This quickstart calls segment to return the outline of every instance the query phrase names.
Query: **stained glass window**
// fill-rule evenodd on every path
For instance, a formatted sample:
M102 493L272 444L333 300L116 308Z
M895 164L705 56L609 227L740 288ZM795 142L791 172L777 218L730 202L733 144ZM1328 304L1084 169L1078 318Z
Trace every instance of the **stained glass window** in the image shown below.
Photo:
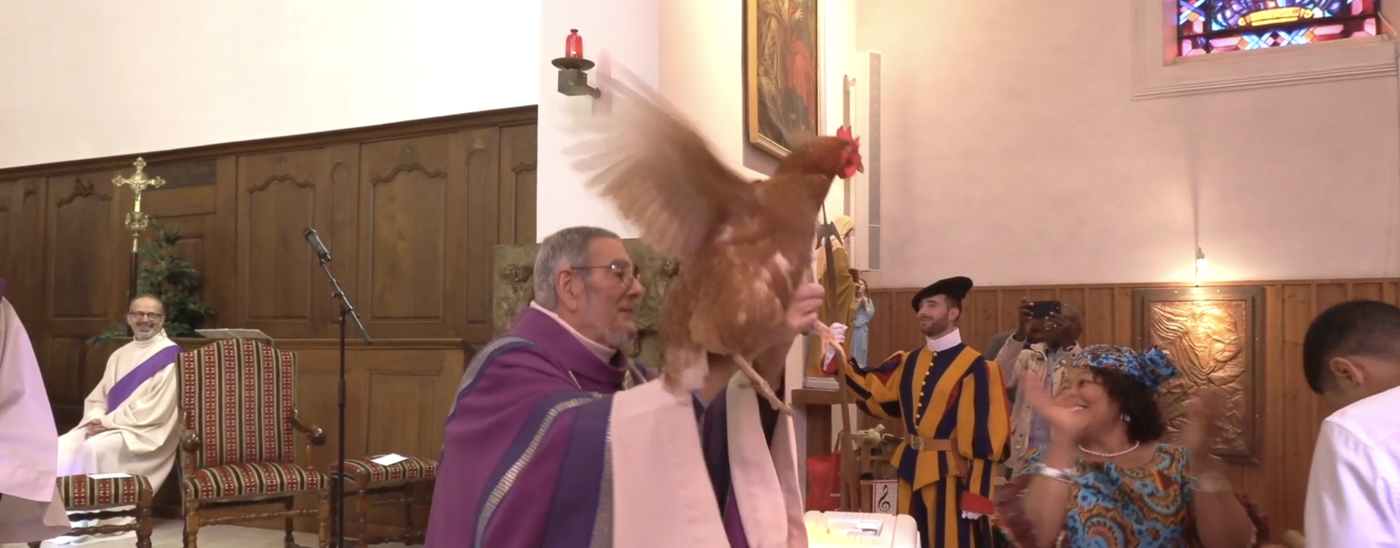
M1177 34L1180 57L1192 56L1233 51L1265 49L1376 35L1380 0L1178 0Z

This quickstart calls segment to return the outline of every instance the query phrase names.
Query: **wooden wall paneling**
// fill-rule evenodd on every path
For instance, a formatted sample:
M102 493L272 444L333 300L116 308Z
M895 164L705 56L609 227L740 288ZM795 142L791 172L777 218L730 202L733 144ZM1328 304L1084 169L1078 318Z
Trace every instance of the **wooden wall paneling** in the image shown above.
M239 193L237 181L238 158L234 156L223 156L216 159L215 213L210 221L211 227L206 237L210 251L206 259L206 267L203 291L204 300L216 313L212 323L206 327L228 327L242 324L238 299L240 282L239 271Z
M350 340L347 383L349 410L346 438L351 455L390 451L436 457L441 447L441 430L469 349L490 339L490 251L495 245L535 241L536 108L528 107L301 136L144 154L150 175L166 178L166 185L145 194L144 210L183 229L185 240L178 250L202 272L202 297L218 312L217 326L259 328L299 355L298 404L304 419L324 427L331 441L313 459L318 466L331 462L336 441L337 305L301 231L314 226L334 255L330 267L364 317L376 344L368 347ZM132 204L131 193L110 185L114 173L129 174L135 155L0 170L0 276L6 277L11 300L23 315L39 356L61 429L75 425L84 398L98 380L108 355L126 340L90 349L83 340L112 324L125 313L131 238L121 223ZM384 515L385 523L398 522L400 515ZM200 347L199 339L176 341Z
M1235 487L1251 496L1271 518L1274 531L1300 529L1310 460L1319 427L1327 412L1308 387L1301 368L1301 346L1307 327L1319 311L1349 299L1368 298L1400 305L1400 279L1369 280L1264 282L1242 282L1222 285L1255 285L1263 287L1260 357L1254 367L1262 367L1258 401L1262 434L1257 462L1229 464L1229 476ZM1037 287L988 287L975 289L964 303L967 308L961 328L964 340L980 351L992 335L1015 327L1015 309L1023 296L1032 299L1058 299L1078 307L1084 319L1085 335L1081 343L1133 345L1137 329L1133 299L1134 290L1183 286L1175 284L1118 284L1108 285ZM881 359L894 351L922 344L915 316L907 305L913 289L883 289L871 291L878 310L871 323L870 344L871 361Z
M382 338L447 337L456 335L454 319L465 314L458 268L465 250L465 221L455 206L466 202L465 170L465 148L459 134L437 134L361 145L360 274L370 292L357 304L363 317L373 326L373 336Z
M43 178L29 178L0 183L0 232L0 277L6 280L6 298L26 325L41 320L45 309L42 296L44 289L43 238L37 236L44 234L47 197L47 186ZM28 328L31 332L37 326Z
M501 154L501 129L492 127L466 130L462 136L467 148L464 170L467 189L465 212L467 247L462 281L466 291L464 322L460 336L471 344L483 344L492 337L492 306L491 299L492 277L491 250L501 239L501 232L498 228L498 220L503 214L497 205L502 191Z
M200 298L206 298L209 286L221 283L220 278L231 278L234 273L210 268L212 262L211 257L215 249L209 242L209 238L217 231L216 217L218 188L214 185L205 185L153 190L143 194L143 209L160 221L180 229L182 237L175 247L175 253L189 261L201 276ZM151 241L154 234L148 230L142 237L143 245Z
M193 265L201 278L199 297L208 303L211 295L218 293L210 288L225 283L221 278L232 278L234 272L211 268L212 256L217 247L210 242L220 231L217 222L218 174L218 160L213 158L148 166L146 171L150 176L163 178L166 184L143 194L143 210L153 216L155 220L173 225L181 230L182 238L174 251ZM143 236L142 244L149 242L154 234L148 230ZM130 193L122 188L121 193Z
M367 297L356 267L361 257L358 242L360 235L358 217L360 201L358 185L360 148L358 142L327 147L325 154L326 169L330 176L330 218L325 229L317 228L332 255L330 270L351 300L352 306L359 307ZM316 264L313 255L312 303L319 312L314 321L318 338L338 340L341 303L334 297L332 287L322 268ZM357 340L356 326L347 323L347 340ZM309 243L302 242L304 247L310 249Z
M500 178L499 227L497 242L501 244L523 244L536 242L536 222L534 205L537 201L537 125L532 125L505 127L501 128Z
M122 225L121 201L110 181L111 173L99 172L47 179L43 264L44 283L42 317L29 322L37 327L32 335L57 422L60 427L75 425L81 415L85 397L100 378L102 370L100 361L94 368L95 355L83 340L112 324L113 298L122 303L128 278L124 269L115 264L120 257L130 255L130 240ZM126 242L125 246L111 246L113 240Z
M260 329L275 338L299 337L308 338L316 335L315 294L327 292L321 269L302 234L305 228L329 225L331 218L332 194L325 149L319 148L239 157L237 170L238 206L237 247L238 311L230 326Z

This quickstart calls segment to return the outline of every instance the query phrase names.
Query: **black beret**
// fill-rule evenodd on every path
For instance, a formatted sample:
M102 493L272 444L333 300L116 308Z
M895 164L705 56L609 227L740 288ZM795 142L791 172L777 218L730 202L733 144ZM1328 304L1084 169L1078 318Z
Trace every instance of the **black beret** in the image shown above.
M973 287L973 281L966 277L958 276L937 281L916 293L911 302L912 308L917 312L921 307L922 302L926 299L939 295L944 295L962 301Z

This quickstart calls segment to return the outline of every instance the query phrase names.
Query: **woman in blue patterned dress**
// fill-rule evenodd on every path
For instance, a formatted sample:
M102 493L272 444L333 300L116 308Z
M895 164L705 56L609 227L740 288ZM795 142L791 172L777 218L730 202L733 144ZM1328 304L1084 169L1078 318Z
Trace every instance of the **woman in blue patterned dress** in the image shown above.
M1197 398L1188 405L1188 419L1179 446L1159 441L1167 430L1157 400L1162 383L1178 374L1166 353L1156 348L1142 354L1121 346L1097 345L1088 347L1072 362L1066 381L1052 402L1041 379L1025 379L1029 399L1051 429L1050 443L1031 452L1025 464L998 494L998 517L1002 528L1019 547L1130 548L1244 548L1257 545L1267 534L1265 522L1258 510L1236 495L1225 478L1223 466L1210 452L1215 440L1222 406L1218 398Z

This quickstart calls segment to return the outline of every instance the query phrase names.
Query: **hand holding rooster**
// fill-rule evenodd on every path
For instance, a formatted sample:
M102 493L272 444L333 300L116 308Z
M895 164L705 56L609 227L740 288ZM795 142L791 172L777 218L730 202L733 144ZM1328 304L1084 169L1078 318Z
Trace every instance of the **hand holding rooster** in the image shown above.
M623 217L639 230L642 240L659 253L681 260L680 273L669 283L658 326L667 360L661 376L681 399L706 386L710 354L730 357L774 407L790 414L792 409L773 392L769 381L755 371L750 362L771 349L790 327L787 317L811 268L815 221L835 177L847 178L864 169L857 140L843 127L836 136L812 137L785 157L772 178L754 182L724 165L690 124L659 98L619 67L622 78L607 85L614 98L612 117L592 119L582 131L593 135L570 150L576 171L593 174L585 184L613 202ZM813 320L828 345L833 340L827 328Z

